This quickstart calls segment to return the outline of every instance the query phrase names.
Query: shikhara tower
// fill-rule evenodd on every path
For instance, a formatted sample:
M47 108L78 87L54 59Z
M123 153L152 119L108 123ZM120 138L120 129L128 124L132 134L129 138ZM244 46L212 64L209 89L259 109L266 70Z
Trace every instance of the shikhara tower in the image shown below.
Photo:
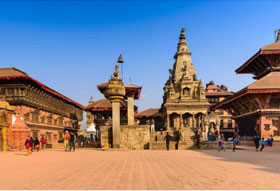
M174 57L175 61L173 66L173 70L169 69L170 75L164 87L164 91L163 102L161 110L165 115L168 129L171 130L176 131L180 130L184 132L186 138L186 142L191 141L191 138L194 134L194 132L198 132L199 134L203 135L206 129L206 123L207 111L209 107L209 103L205 97L205 91L201 81L197 79L196 75L196 71L193 65L191 57L191 53L187 45L185 34L185 30L186 29L182 28L177 47L177 51Z

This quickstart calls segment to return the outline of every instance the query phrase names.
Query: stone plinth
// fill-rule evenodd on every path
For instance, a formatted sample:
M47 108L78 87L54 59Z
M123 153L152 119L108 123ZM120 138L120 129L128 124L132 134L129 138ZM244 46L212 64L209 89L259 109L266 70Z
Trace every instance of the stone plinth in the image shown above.
M121 134L120 138L121 148L125 148L131 150L136 150L149 149L150 135L149 125L132 125L134 126L127 125L123 125L125 126L121 126Z

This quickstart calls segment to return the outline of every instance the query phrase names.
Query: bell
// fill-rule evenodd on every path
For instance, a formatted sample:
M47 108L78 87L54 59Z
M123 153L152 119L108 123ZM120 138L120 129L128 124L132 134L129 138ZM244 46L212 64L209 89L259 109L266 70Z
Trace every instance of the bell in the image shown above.
M120 55L117 62L120 63L124 63L124 61L121 54Z

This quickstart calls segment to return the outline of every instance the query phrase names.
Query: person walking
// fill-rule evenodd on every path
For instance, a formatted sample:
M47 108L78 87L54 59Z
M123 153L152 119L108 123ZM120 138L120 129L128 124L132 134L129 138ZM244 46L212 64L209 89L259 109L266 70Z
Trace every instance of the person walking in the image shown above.
M30 136L29 135L25 142L25 145L27 149L27 156L32 155L32 151L33 143Z
M233 152L235 152L237 143L238 143L236 136L233 141Z
M272 147L273 138L272 135L270 135L267 140L268 145L271 147Z
M218 143L218 149L220 152L221 142L221 136L218 136L216 139L216 140Z
M33 153L34 149L34 142L33 137L30 137L31 143L32 145L31 150Z
M221 137L220 144L219 151L223 150L226 151L225 144L225 140L223 134Z
M256 147L256 151L258 151L260 144L260 139L259 135L255 135L254 139L255 147Z
M41 143L41 150L44 150L45 148L46 143L46 139L44 137L43 135L40 141Z
M72 148L74 153L75 149L76 136L72 131L70 134L70 141L69 146L70 144L69 152L70 150L71 152Z
M265 143L266 145L266 140L265 142L264 138L262 138L261 142L261 146L260 153L264 148Z
M65 151L68 151L69 146L70 136L67 130L65 131L64 140L64 145Z
M218 139L220 135L218 129L216 129L214 133L215 135L215 139L217 142L217 138Z
M40 146L40 142L37 136L34 141L34 147L37 152L39 152Z
M164 141L166 141L166 148L168 152L169 150L169 144L172 139L173 138L169 135L168 131L165 137L164 136Z
M155 122L153 118L151 120L151 132L154 131L155 131Z

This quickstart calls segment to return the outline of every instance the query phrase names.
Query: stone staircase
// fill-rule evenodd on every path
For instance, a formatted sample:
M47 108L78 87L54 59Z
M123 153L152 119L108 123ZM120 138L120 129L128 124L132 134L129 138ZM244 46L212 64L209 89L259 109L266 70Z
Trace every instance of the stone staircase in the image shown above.
M169 148L170 146L170 150L174 150L194 149L195 147L194 137L195 135L193 131L189 128L184 128L184 141L181 141L177 142L179 136L179 132L175 130L163 131L150 132L150 140L149 149L152 150L165 150L166 148L166 144L164 140L164 136L165 138L167 131L169 134L173 139L170 143Z

